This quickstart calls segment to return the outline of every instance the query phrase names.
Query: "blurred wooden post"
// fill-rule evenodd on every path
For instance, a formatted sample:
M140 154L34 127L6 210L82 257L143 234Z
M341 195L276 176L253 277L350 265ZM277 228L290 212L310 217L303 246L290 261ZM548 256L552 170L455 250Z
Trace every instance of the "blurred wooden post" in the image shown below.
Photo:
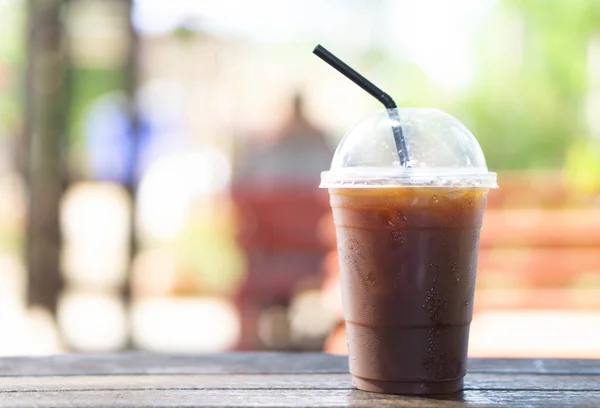
M28 53L25 131L27 150L25 167L29 189L28 204L28 223L26 237L26 261L28 272L28 305L33 306L42 306L55 315L60 291L63 285L60 269L61 237L59 221L59 205L64 185L64 142L66 134L66 62L67 50L62 17L65 4L62 0L28 0Z
M131 269L138 250L138 239L136 231L137 217L137 207L136 203L137 187L137 172L139 160L140 146L140 121L137 100L137 91L139 84L139 37L133 25L132 18L134 0L126 0L128 4L127 10L128 12L127 20L128 24L128 45L129 51L124 71L124 82L123 86L128 98L128 117L132 140L132 152L126 187L130 198L131 208L129 250L130 259L128 273L123 289L123 299L129 313L131 310ZM135 347L131 338L131 330L129 329L126 348L130 349Z

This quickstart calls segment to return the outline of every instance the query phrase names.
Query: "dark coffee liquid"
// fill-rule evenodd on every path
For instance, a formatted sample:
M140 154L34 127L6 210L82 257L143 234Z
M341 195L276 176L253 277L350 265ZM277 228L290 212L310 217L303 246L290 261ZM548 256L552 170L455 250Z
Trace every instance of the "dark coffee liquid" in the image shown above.
M469 327L472 317L479 239L488 189L410 188L366 188L362 189L331 189L331 202L336 226L344 310L349 346L349 361L354 385L363 390L396 393L424 394L460 391L466 367Z

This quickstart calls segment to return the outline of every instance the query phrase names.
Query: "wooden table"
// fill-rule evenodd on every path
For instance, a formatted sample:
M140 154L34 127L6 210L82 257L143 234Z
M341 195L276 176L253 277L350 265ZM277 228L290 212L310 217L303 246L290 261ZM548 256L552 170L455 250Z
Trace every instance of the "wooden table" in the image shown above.
M518 359L472 359L470 363L464 391L458 394L438 397L407 397L360 392L351 388L346 357L321 354L239 353L232 354L192 356L147 354L103 355L70 355L36 358L0 358L0 407L25 407L40 406L63 407L161 407L199 406L256 407L270 406L293 407L355 407L388 406L411 407L522 406L544 407L555 406L600 406L600 360Z

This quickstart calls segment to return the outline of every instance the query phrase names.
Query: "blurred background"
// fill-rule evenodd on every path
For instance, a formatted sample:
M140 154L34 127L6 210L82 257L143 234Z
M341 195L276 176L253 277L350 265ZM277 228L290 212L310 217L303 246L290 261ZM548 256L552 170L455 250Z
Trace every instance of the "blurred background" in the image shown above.
M310 53L316 43L322 43L394 96L400 106L440 107L463 121L480 140L491 170L498 171L501 189L492 193L484 225L470 352L473 356L600 357L600 151L600 3L596 0L307 0L303 1L257 0L0 0L0 355L90 351L149 350L171 352L213 352L227 350L321 350L345 353L334 233L326 195L316 188L320 172L328 167L332 151L347 129L378 107L378 103Z

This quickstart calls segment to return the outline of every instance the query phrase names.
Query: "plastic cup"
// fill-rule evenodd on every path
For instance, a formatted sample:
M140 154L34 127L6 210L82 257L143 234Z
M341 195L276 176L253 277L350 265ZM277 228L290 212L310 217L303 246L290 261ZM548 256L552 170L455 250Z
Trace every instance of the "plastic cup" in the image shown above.
M344 313L353 386L361 390L397 394L436 394L457 392L462 389L466 367L469 331L473 308L480 230L489 189L497 187L495 174L488 171L483 153L476 139L459 121L444 112L433 109L398 109L397 116L383 109L366 118L345 136L336 150L330 170L322 173L321 187L329 189L337 237ZM393 125L402 127L410 160L408 167L401 165L391 129ZM400 116L400 123L390 118Z

